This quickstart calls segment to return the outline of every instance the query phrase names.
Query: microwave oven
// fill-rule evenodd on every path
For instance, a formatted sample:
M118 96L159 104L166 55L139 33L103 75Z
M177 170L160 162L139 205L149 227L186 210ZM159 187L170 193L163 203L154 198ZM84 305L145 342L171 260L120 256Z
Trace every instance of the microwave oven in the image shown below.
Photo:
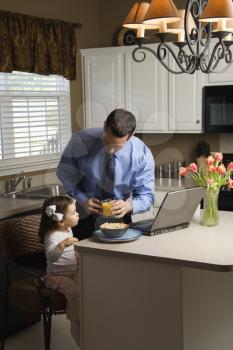
M205 132L210 133L233 133L233 85L226 85L222 86L208 86L204 87L203 92L203 111L204 115L203 116L204 126Z

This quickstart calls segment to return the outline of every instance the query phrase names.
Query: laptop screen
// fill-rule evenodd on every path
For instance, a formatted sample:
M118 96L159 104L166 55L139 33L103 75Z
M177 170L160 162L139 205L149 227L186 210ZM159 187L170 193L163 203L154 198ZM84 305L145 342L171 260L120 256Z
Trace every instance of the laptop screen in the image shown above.
M152 225L151 230L152 231L159 229L178 225L190 222L195 211L200 202L204 195L204 187L195 187L193 188L189 188L175 191L167 193L159 209Z

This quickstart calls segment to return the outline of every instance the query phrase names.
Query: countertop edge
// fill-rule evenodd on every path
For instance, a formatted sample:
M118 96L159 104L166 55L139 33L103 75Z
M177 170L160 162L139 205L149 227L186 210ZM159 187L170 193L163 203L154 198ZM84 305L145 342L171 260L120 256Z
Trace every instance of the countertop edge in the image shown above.
M110 251L106 251L105 249L90 247L79 246L78 242L75 246L79 251L81 251L93 254L99 254L107 256L111 256L122 257L126 258L133 259L148 261L176 266L181 267L191 268L204 270L220 272L233 272L233 263L230 265L208 264L210 263L199 262L188 260L182 260L178 259L161 257L157 256L144 255L135 253L134 254L125 252ZM91 240L95 240L95 238L90 238Z

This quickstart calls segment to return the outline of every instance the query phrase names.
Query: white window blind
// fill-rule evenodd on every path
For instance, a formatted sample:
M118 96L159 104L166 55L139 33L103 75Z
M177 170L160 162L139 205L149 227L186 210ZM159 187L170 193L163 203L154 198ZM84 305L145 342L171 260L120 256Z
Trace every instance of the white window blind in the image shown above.
M16 72L11 73L0 73L0 176L10 174L16 173L21 170L36 170L56 167L57 163L60 158L61 153L69 138L71 133L70 114L70 91L69 81L60 76L45 76L28 73Z

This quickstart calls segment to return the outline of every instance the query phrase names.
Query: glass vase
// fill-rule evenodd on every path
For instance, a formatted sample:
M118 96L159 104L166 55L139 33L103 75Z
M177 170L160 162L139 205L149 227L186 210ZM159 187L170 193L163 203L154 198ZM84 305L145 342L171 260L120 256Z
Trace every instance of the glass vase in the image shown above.
M216 226L218 223L218 203L219 189L214 189L208 188L210 189L206 189L204 199L204 200L203 221L204 222L202 222L204 226Z

